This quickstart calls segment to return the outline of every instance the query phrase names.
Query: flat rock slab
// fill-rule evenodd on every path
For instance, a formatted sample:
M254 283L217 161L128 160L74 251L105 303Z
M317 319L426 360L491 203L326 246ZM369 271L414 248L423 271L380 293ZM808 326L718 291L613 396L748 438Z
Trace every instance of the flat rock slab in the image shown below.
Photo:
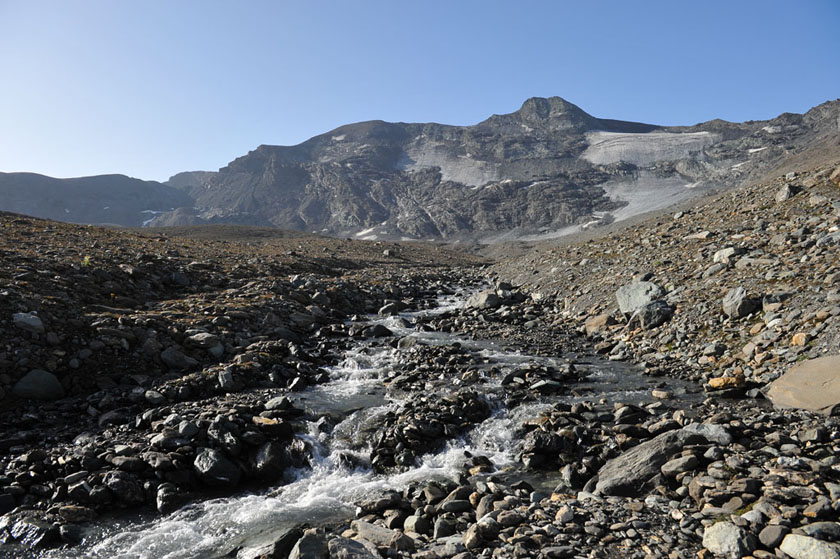
M659 473L661 466L669 460L672 455L680 451L690 438L701 438L696 435L682 430L676 430L664 433L629 450L609 461L599 470L595 493L601 495L626 496L630 497L640 495L646 483Z
M783 408L794 408L806 410L828 415L834 415L840 412L840 355L836 355L804 361L795 365L786 373L771 383L765 392L765 396L776 406Z

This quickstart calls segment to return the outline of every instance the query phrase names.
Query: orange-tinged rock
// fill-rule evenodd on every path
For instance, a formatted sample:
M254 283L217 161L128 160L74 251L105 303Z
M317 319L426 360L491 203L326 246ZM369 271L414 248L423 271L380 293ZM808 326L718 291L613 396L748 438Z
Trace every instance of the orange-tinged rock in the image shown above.
M807 344L809 340L809 336L805 333L795 333L792 339L791 344L795 346L803 346Z
M744 376L728 376L726 377L719 377L710 379L708 382L709 387L713 389L722 389L739 387L744 385L745 381Z

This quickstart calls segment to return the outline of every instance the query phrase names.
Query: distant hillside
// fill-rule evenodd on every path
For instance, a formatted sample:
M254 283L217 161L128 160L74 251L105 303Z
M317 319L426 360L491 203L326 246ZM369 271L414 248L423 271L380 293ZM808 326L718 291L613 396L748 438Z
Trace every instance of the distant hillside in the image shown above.
M147 223L158 213L184 206L192 206L192 200L188 195L174 188L157 182L140 180L120 175L109 175L64 179L58 179L32 173L0 173L0 210L30 215L43 218L83 224L116 224L126 226L141 226Z

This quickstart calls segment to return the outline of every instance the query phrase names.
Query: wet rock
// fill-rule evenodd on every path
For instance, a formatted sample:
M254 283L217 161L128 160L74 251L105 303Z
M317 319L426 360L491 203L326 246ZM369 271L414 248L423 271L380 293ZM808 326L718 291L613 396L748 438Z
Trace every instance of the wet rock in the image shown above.
M706 528L703 537L703 546L717 556L735 559L742 557L751 553L757 546L755 539L750 533L730 522L722 521Z
M17 382L12 389L12 394L20 398L42 400L55 400L63 398L66 395L63 387L55 375L46 371L39 369L33 369Z
M378 314L380 316L392 316L397 315L408 307L406 304L400 301L394 301L385 305L379 309Z
M325 536L312 530L308 530L295 544L288 556L288 559L329 559L329 554L328 544Z
M110 471L105 475L103 484L117 500L124 503L136 505L144 502L145 498L143 489L136 477L129 473L120 471Z
M230 487L236 486L240 480L241 474L239 467L228 459L220 452L214 449L204 448L199 451L194 461L194 469L199 478L206 484L211 486Z
M795 534L787 534L779 547L783 552L794 559L840 559L840 544L823 541L812 537Z
M302 529L297 528L293 528L285 532L270 543L259 547L242 549L236 554L236 559L288 559L293 548L303 535Z
M380 324L376 324L365 328L364 333L365 338L374 338L389 337L393 336L393 332L388 328Z
M632 314L646 305L665 296L665 291L661 287L654 283L646 281L640 281L624 285L616 291L615 296L621 312L626 315Z
M279 479L289 464L289 459L288 452L284 444L274 441L269 441L263 445L257 450L254 461L257 474L260 478L270 480Z
M8 532L11 538L26 547L33 549L42 549L50 546L58 542L60 537L58 527L50 523L38 520L28 518L24 518L15 522L8 528Z
M179 492L174 484L168 483L163 483L157 489L155 502L157 511L164 514L173 511L180 507L185 501L185 496Z

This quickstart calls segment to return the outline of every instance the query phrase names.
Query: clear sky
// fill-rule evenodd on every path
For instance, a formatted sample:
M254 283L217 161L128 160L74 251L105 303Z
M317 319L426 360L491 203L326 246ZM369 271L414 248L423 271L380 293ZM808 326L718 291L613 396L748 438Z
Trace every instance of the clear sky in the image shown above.
M495 113L514 112L529 96L562 96L595 116L663 124L692 124L715 118L737 121L771 118L783 112L804 112L814 105L840 97L840 0L612 1L584 0L381 0L287 1L143 0L0 0L0 171L30 171L61 177L114 173L161 181L183 170L214 170L261 144L291 145L344 124L364 120L474 124Z

